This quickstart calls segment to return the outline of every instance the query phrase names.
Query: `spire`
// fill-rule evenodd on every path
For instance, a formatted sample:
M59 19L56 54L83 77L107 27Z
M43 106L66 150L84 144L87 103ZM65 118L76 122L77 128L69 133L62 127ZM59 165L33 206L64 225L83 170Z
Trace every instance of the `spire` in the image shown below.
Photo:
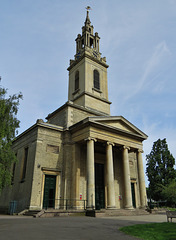
M87 11L87 14L85 22L85 25L90 25L91 22L89 16L89 10L91 10L91 7L89 6L86 7Z
M88 56L94 60L99 61L103 64L107 65L106 63L106 59L104 56L102 59L99 49L100 38L97 32L94 33L94 28L92 24L91 26L91 22L89 16L89 12L91 9L90 5L86 7L87 12L85 21L83 26L82 27L82 34L78 34L76 40L75 38L76 44L76 52L74 60L70 60L70 66L74 64L86 55L87 56Z

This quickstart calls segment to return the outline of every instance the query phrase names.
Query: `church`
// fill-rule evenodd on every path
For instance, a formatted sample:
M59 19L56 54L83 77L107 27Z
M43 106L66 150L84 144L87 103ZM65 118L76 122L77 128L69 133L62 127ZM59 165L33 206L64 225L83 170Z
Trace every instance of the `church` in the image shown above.
M143 148L143 142L148 136L122 116L110 116L110 107L111 103L108 97L108 86L107 73L108 65L105 57L102 57L100 51L100 38L97 32L94 33L94 29L89 17L89 9L87 9L86 19L82 28L82 34L78 34L76 40L76 53L73 60L71 60L68 69L69 74L68 101L63 105L47 116L45 121L38 119L35 124L18 136L16 138L13 143L13 148L18 160L12 167L12 182L10 188L4 189L0 197L0 208L5 208L9 207L9 203L13 201L17 202L17 213L25 210L60 209L89 210L112 209L133 209L146 208L147 202L144 173L142 156Z

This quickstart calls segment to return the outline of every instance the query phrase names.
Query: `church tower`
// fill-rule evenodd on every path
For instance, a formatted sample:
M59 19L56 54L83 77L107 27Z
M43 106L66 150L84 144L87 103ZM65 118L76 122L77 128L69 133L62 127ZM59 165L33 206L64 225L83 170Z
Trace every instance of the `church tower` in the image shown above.
M124 208L129 210L139 208L145 209L147 203L145 181L142 156L143 148L143 142L148 136L140 130L122 116L110 116L110 106L111 102L108 99L107 74L107 69L106 58L102 58L99 50L100 38L97 32L93 33L93 27L90 22L89 11L90 7L87 7L87 14L85 22L82 28L82 34L78 34L76 41L76 53L68 68L69 74L69 86L68 101L63 105L47 116L47 123L40 119L38 119L35 124L14 139L12 147L15 154L18 160L17 164L12 166L13 172L13 180L11 187L3 189L0 198L0 210L8 211L10 204L16 202L17 208L16 212L26 211L26 209L33 211L41 211L39 215L46 214L55 214L59 215L67 211L75 213L80 210L88 215L92 215L96 216L96 210L103 209L102 214L107 216L119 214L119 212L114 210ZM44 211L41 209L55 209L55 211ZM139 215L139 209L135 212Z
M94 28L90 21L89 14L89 6L87 9L87 14L85 22L82 28L82 35L79 33L75 41L76 41L76 53L74 57L74 60L70 60L70 65L67 70L69 71L69 83L68 100L73 102L74 104L79 105L88 109L95 110L100 113L104 115L110 115L110 106L111 102L108 100L107 71L108 66L105 57L102 58L99 50L100 38L96 31L94 35Z

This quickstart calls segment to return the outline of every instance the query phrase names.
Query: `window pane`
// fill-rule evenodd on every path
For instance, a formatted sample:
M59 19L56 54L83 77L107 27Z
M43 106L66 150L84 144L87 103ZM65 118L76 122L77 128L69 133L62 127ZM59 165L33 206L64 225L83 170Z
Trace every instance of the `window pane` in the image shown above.
M27 164L28 152L28 148L29 147L25 148L25 153L23 165L22 179L21 181L24 181L25 180L26 172Z
M99 72L96 70L94 70L94 88L99 89L100 89L99 75Z
M75 90L79 89L79 71L77 71L75 75Z

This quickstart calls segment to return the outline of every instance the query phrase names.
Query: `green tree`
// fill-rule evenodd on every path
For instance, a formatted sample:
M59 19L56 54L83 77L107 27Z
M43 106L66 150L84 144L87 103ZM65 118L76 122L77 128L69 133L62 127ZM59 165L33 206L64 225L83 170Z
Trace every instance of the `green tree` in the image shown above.
M0 86L0 192L1 192L3 188L11 183L11 173L12 163L16 161L16 158L14 153L12 150L12 142L15 137L17 133L17 128L19 128L19 121L16 117L18 111L19 101L19 100L23 98L21 93L6 97L7 91L8 90Z
M176 206L176 180L174 180L170 182L167 186L163 186L162 192L163 196L167 201L168 205L172 206Z
M147 163L146 173L148 177L149 185L148 190L149 196L147 197L151 197L154 200L158 201L159 200L164 200L162 193L163 186L167 186L170 182L176 178L176 171L174 168L175 160L174 158L168 149L168 146L165 138L162 140L158 139L157 141L153 143L153 147L150 153L151 154L146 155L146 159Z

